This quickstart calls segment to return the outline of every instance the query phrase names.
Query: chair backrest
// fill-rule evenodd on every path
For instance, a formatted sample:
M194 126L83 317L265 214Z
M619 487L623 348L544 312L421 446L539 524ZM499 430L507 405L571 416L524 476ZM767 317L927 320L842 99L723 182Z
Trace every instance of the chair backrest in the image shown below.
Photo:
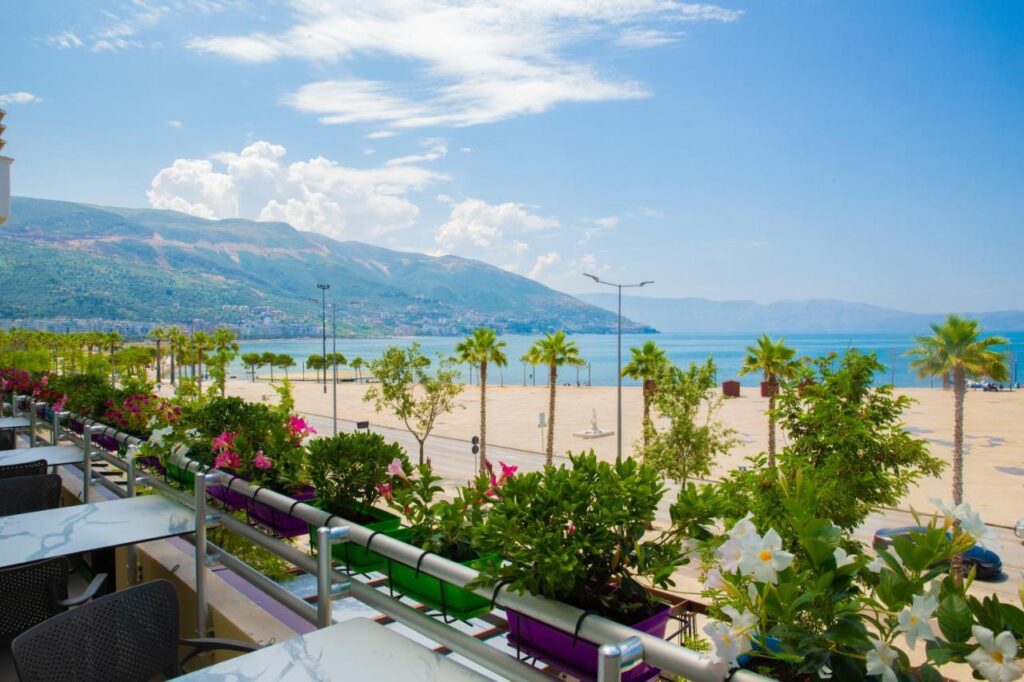
M43 474L45 475L23 476L11 479L0 479L0 516L5 516L55 508L60 506L62 483L60 476L56 474Z
M177 598L173 586L167 580L156 580L103 597L53 617L18 636L11 644L16 668L22 682L145 682L176 666L179 632L179 618Z
M42 459L34 461L8 465L0 465L0 479L4 479L25 476L43 475L47 473L48 465L46 459Z
M58 601L66 599L69 569L69 563L63 556L4 569L0 569L0 641L17 635L59 613Z

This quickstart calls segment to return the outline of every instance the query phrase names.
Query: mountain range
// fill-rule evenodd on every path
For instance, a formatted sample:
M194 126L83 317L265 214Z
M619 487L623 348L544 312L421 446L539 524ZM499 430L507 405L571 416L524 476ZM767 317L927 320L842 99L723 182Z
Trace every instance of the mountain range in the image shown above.
M655 327L664 332L842 333L849 332L928 333L928 324L941 321L948 313L914 313L865 304L834 300L790 300L767 304L746 300L720 301L698 298L667 298L624 296L622 306L624 315ZM960 312L965 316L979 320L985 329L1004 332L1024 331L1024 311L999 311L995 312ZM579 299L612 311L616 310L618 297L613 293L577 294Z
M235 324L255 335L263 327L320 328L321 298L318 281L332 285L326 300L338 300L338 333L383 334L459 334L485 323L506 332L530 333L559 329L575 332L609 332L615 329L616 316L534 281L478 261L451 256L436 257L387 249L353 241L341 242L282 223L241 220L208 220L174 211L107 207L15 196L9 220L0 233L0 319L92 318L173 323L203 322ZM630 331L649 332L654 329L627 321Z

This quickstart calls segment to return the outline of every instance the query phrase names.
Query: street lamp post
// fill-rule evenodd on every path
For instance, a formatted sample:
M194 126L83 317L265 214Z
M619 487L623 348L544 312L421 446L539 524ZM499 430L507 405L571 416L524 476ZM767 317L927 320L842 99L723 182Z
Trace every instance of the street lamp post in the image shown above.
M326 283L318 283L317 286L322 292L322 351L324 360L326 364L326 291L330 288L330 285ZM326 365L324 367L324 378L323 393L326 394Z
M617 288L618 297L617 330L617 427L616 431L617 445L617 461L621 461L622 455L622 336L622 288L639 288L655 282L651 281L644 281L634 284L624 284L605 281L592 274L582 273L597 283Z
M337 304L332 302L332 376L333 380L332 393L332 408L333 430L333 435L337 435L338 430L337 411L337 362L336 339L336 314Z

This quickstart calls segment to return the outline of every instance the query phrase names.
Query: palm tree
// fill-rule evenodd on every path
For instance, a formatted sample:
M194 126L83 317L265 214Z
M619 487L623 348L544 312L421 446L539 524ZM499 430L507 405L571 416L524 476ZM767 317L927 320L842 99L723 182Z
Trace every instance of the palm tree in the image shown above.
M261 366L261 356L257 353L251 352L242 355L241 359L244 365L249 368L253 382L255 382L255 374L257 366Z
M629 378L642 381L643 411L643 445L646 450L649 436L649 429L651 425L650 412L651 401L657 388L656 379L667 363L666 353L652 341L646 341L641 348L631 348L632 360L622 370L622 375Z
M158 385L162 384L162 367L161 344L167 337L167 332L163 327L155 326L149 332L148 337L156 342L156 355L155 359L156 365L156 381Z
M556 395L558 367L564 365L578 365L584 362L574 341L568 341L564 331L546 334L544 338L538 339L523 357L523 361L535 365L547 365L549 369L549 408L547 442L545 456L545 465L552 465L553 459Z
M274 380L273 369L275 365L275 361L277 356L273 353L268 351L261 354L261 363L270 367L271 376L270 380L272 384Z
M356 379L357 383L361 383L361 370L366 364L364 359L357 356L351 361L350 365L356 373Z
M170 345L170 382L173 386L176 382L176 362L187 338L179 327L175 326L167 329L167 339Z
M502 349L508 345L503 341L499 341L495 329L480 326L455 347L458 362L464 362L479 366L480 395L480 458L479 463L480 473L485 473L487 468L486 449L486 397L488 364L492 363L499 367L507 366L507 358Z
M210 347L215 351L216 363L216 374L215 378L220 390L221 398L225 397L228 366L238 354L240 348L236 340L237 336L234 331L226 327L220 327L215 329L210 342Z
M110 333L103 335L103 341L109 348L109 353L111 369L111 384L114 383L116 367L115 354L117 348L123 345L123 340L120 334L115 331L110 332Z
M768 466L775 467L776 444L774 408L780 380L786 381L795 377L800 367L800 362L794 359L795 350L786 346L784 338L774 341L765 333L753 345L746 348L747 355L739 372L740 375L760 372L769 387L768 419L769 423Z
M288 369L296 364L292 356L288 354L279 354L274 357L273 364L285 371L286 379L288 379Z
M933 335L916 337L917 346L905 354L912 358L910 365L921 377L951 374L954 395L953 468L953 496L955 505L963 502L963 467L964 405L967 379L988 377L995 381L1006 381L1009 375L1006 358L992 347L1010 343L1007 339L996 336L981 339L982 329L977 321L950 315L943 325L932 324Z

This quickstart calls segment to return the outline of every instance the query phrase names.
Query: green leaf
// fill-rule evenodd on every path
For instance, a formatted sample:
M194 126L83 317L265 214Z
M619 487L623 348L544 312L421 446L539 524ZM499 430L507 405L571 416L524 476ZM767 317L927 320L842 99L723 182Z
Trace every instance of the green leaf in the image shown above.
M1000 613L1008 629L1012 630L1014 634L1018 639L1024 637L1024 613L1021 609L1010 604L999 604Z
M929 665L927 664L920 667L918 679L922 682L943 682L943 677L939 672Z
M942 600L937 611L937 616L940 629L945 637L952 642L961 643L966 642L971 636L971 626L973 622L973 616L970 608L964 598L956 594L948 596Z

